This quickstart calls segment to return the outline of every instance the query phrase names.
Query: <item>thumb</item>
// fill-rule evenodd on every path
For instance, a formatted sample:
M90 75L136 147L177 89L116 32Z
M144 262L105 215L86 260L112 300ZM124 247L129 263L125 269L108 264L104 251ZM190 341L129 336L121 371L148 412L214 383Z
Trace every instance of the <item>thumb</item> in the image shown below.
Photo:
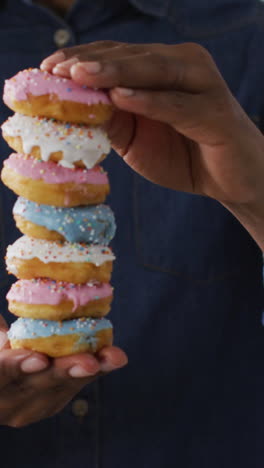
M1 314L0 316L0 350L10 348L9 341L7 336L8 326L5 320Z

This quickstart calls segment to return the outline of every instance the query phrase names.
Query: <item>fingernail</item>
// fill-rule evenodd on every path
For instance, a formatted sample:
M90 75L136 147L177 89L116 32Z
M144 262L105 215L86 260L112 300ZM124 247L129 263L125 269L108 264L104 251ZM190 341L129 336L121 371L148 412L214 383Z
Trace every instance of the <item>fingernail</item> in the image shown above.
M61 62L55 65L53 69L53 72L55 72L64 68L67 68L72 65L78 63L78 58L76 57L72 57L71 59L64 61Z
M47 363L44 361L36 357L30 357L22 362L21 366L21 370L26 373L32 373L40 371L46 368L47 367Z
M101 361L101 371L104 372L111 372L117 368L113 365L113 364L106 360L105 361Z
M2 349L8 341L8 338L6 333L2 331L0 331L0 349Z
M29 352L31 351L26 351L25 349L24 353L22 350L19 354L14 355L12 358L13 361L22 361L20 360L27 358L29 356Z
M57 51L57 52L43 60L40 66L41 69L44 70L45 70L46 66L48 66L48 64L55 64L60 62L64 60L65 60L65 54L61 51Z
M124 356L123 358L123 362L120 362L120 359L118 362L110 361L108 357L103 358L100 362L100 367L102 372L110 372L118 369L123 367L128 364L128 360L127 356Z
M123 363L122 365L117 365L113 363L106 360L105 361L101 361L101 371L104 372L110 372L115 370L121 367L123 367Z
M101 63L97 62L88 62L84 63L78 63L78 65L76 65L76 70L77 68L77 67L83 69L90 74L96 74L102 71L102 67Z
M116 90L115 91L120 95L124 97L129 97L135 94L135 90L127 88L118 87L114 89Z
M91 376L95 374L95 372L89 372L82 367L78 365L75 366L74 366L70 369L69 370L69 375L74 378L80 378L87 377Z

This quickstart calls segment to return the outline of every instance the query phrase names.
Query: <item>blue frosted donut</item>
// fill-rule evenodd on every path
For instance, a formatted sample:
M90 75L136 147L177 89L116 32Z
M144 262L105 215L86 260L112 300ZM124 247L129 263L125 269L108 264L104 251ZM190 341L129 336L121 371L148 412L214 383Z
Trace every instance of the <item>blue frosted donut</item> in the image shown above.
M110 321L104 318L100 319L83 318L59 322L26 318L20 318L11 325L8 335L12 349L29 349L46 354L52 357L57 357L84 352L88 352L95 353L105 346L112 345L113 335L112 325Z
M115 234L116 228L114 216L110 207L106 205L84 206L72 208L62 208L34 203L23 198L20 196L14 206L13 211L17 225L21 232L31 237L35 237L50 240L66 240L73 243L88 243L106 245L111 241Z

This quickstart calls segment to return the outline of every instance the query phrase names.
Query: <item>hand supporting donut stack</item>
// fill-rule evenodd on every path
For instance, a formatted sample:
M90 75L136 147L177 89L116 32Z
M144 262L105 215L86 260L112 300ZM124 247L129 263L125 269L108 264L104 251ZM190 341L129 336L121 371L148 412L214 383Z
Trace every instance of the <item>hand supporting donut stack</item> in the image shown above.
M6 261L8 272L17 276L18 280L11 288L7 296L10 311L19 317L12 325L9 332L11 347L31 349L56 357L87 351L94 353L103 347L112 343L112 324L104 317L109 311L113 295L110 281L114 256L108 245L115 233L115 221L112 211L104 202L109 190L108 176L99 165L110 151L110 143L103 129L98 126L111 117L112 107L108 97L104 92L79 86L71 80L57 77L37 69L27 69L5 82L4 101L16 113L2 125L3 137L15 152L4 163L1 180L19 196L13 211L17 226L24 235L7 249Z

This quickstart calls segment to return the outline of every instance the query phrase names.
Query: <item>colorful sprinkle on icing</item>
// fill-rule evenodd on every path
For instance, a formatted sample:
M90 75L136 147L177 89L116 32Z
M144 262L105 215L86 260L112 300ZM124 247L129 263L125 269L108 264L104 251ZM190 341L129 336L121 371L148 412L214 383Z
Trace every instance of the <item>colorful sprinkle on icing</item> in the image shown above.
M91 301L97 300L108 297L112 295L113 288L107 283L90 282L85 284L77 285L72 283L58 282L47 279L35 279L31 280L20 280L13 284L7 295L7 300L28 304L40 304L57 305L65 301L71 301L73 304L73 313L78 307L87 305Z
M70 79L61 78L39 69L27 69L22 71L21 71L13 77L5 81L3 98L5 103L8 105L13 100L22 101L27 99L29 94L36 96L52 94L56 96L61 100L77 102L89 105L95 105L100 103L110 105L111 103L106 93L102 91L80 86Z
M109 247L103 247L99 245L89 245L77 243L59 242L55 242L39 239L34 239L26 236L22 236L13 244L7 248L6 263L9 271L13 274L12 267L12 262L14 258L22 259L26 260L27 259L37 258L44 263L56 262L70 262L87 262L99 266L108 261L113 261L115 258L112 251Z
M40 337L48 337L56 335L61 336L75 334L79 334L80 336L79 344L88 340L92 337L95 337L98 332L104 330L111 329L113 328L111 322L106 318L96 319L84 318L64 321L62 322L25 318L20 318L12 324L8 333L8 337L10 340L17 339L30 339Z
M82 161L88 170L92 168L98 163L103 154L107 155L110 151L110 142L105 132L101 129L97 127L91 127L84 125L76 125L45 118L25 116L21 114L16 113L6 121L2 126L2 130L5 135L12 137L21 137L23 146L23 153L30 155L34 147L39 147L41 152L41 160L48 161L52 153L58 152L62 152L63 157L59 162L60 165L68 168L74 168L74 163L78 161Z
M45 162L37 159L31 156L16 153L12 153L7 160L3 161L5 166L13 170L19 174L25 177L36 180L42 180L48 184L62 184L66 183L87 184L103 185L108 184L108 179L107 175L100 166L96 166L92 169L88 170L79 168L71 169L61 166L52 161Z
M107 246L114 236L116 229L115 221L113 213L109 206L105 205L86 206L73 208L60 208L52 206L38 204L19 197L14 206L13 213L20 216L29 221L35 224L43 226L51 231L55 231L62 235L69 242L101 244Z

